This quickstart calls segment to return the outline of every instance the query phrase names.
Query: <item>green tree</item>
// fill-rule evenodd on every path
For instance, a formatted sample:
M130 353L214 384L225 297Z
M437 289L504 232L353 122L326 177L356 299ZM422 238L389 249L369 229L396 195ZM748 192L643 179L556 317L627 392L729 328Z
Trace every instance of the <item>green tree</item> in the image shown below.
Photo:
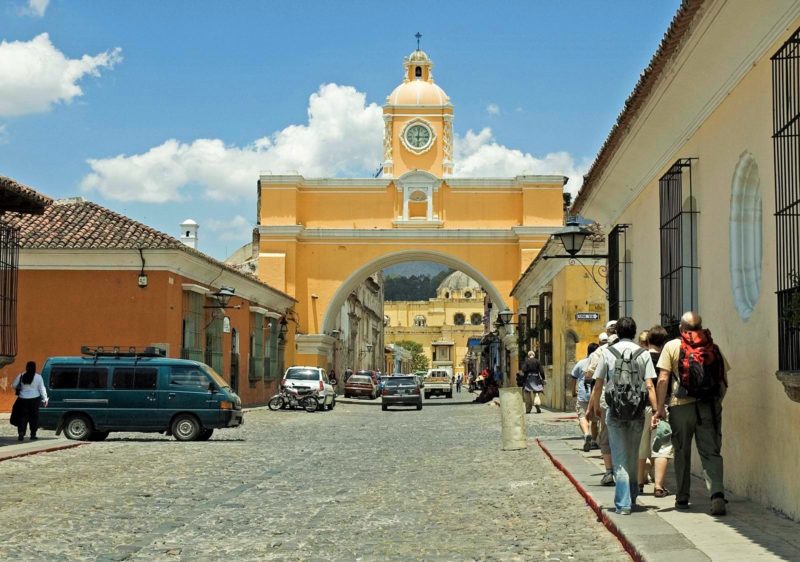
M402 347L412 353L412 370L415 371L428 370L428 359L424 354L422 345L416 342L409 340L404 340L395 342L398 346Z

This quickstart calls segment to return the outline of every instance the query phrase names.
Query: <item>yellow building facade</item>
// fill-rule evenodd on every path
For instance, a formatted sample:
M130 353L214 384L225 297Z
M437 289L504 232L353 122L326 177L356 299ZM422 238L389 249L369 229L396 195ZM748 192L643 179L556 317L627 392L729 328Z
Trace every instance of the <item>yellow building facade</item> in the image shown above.
M627 225L627 249L630 272L627 288L630 314L643 329L657 322L673 328L682 311L696 308L731 366L722 416L722 438L726 488L764 503L796 518L800 517L800 489L797 485L800 436L794 429L800 424L800 331L797 327L797 301L779 299L797 294L798 228L800 153L797 149L800 85L796 71L800 56L800 1L779 0L768 3L694 0L683 4L658 52L638 84L588 175L572 211L599 222L609 236L617 225ZM699 474L702 467L696 455L692 467Z
M308 178L298 175L261 175L258 185L258 224L255 244L258 249L258 274L261 279L297 298L297 315L288 326L295 338L294 357L287 357L288 362L331 366L334 346L339 348L337 320L346 297L372 274L394 264L410 261L433 261L465 273L485 289L494 304L493 312L515 305L508 295L520 274L535 257L552 232L562 225L564 176L524 175L511 178L462 178L453 176L453 107L447 94L433 81L432 62L424 52L417 50L404 60L403 82L388 96L384 109L385 133L383 175L378 178Z
M453 272L440 283L435 297L424 301L389 301L384 304L384 313L386 317L385 342L392 343L408 340L421 344L430 367L450 367L454 374L468 374L465 363L470 338L481 338L484 331L484 301L485 293L479 284L461 272Z

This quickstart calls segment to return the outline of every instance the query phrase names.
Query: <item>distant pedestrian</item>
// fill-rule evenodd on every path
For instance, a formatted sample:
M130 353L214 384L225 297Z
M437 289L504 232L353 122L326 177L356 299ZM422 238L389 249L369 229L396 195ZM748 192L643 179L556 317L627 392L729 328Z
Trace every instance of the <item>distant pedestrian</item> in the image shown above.
M348 368L345 370L344 377L344 382L347 383L347 382L352 375L353 373L352 369Z
M30 360L26 365L25 372L17 376L14 380L12 386L18 396L12 409L11 421L12 425L16 425L18 429L18 440L23 441L28 425L30 428L30 440L36 440L39 423L39 413L40 405L48 406L48 396L41 375L36 372L36 363Z
M645 349L649 349L648 341L648 337L649 333L646 329L639 334L638 339L639 346Z
M541 364L535 356L535 352L531 350L523 364L523 373L524 377L523 392L526 410L526 414L530 414L533 407L535 407L537 415L541 413L541 403L540 394L544 391L545 378L545 374Z
M463 376L460 372L456 378L456 389L458 393L460 393L463 380Z
M595 351L599 347L597 343L590 343L587 349L587 357L579 361L574 367L571 374L572 380L572 396L576 398L576 411L578 418L578 423L581 430L584 441L583 448L583 452L590 452L592 441L592 436L589 423L586 418L591 392L591 386L590 381L585 378L585 371L591 356Z
M499 364L496 364L493 371L493 379L494 385L498 387L498 388L502 386L503 380L503 373L501 369Z
M726 505L723 484L723 458L721 454L721 404L728 387L727 373L730 366L712 339L710 330L703 329L701 316L695 312L687 312L682 316L679 327L681 337L666 343L659 358L658 403L656 421L667 419L665 405L669 405L669 422L672 432L677 486L675 508L680 509L689 509L691 474L692 441L694 437L711 495L711 505L710 510L712 515L726 515Z
M639 492L637 477L638 452L643 429L645 405L649 402L655 411L657 405L654 381L656 376L650 355L632 340L636 337L636 323L631 317L623 317L618 320L615 329L620 341L602 350L599 363L593 375L596 382L590 405L591 410L599 409L600 396L604 395L606 403L606 423L611 451L616 489L614 501L617 514L630 515Z
M330 384L335 387L336 387L337 383L337 380L335 370L332 369L330 372L329 377Z

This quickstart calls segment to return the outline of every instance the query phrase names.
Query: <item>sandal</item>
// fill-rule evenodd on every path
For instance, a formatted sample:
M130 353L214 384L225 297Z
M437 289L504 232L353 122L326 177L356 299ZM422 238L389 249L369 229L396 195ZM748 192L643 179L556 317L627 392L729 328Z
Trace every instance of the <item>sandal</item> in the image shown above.
M654 497L659 498L663 498L670 495L670 491L665 488L656 488L654 493Z

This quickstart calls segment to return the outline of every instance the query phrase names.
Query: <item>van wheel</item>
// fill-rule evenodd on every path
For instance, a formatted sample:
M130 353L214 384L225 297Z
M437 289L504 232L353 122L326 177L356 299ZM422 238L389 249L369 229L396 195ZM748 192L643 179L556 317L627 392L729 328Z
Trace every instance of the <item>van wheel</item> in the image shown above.
M181 414L174 419L172 423L172 433L176 440L181 441L190 441L197 440L201 433L201 427L198 420L193 415L187 414Z
M72 414L65 420L63 428L64 435L69 439L74 440L88 440L93 431L93 427L89 418L81 414Z
M109 431L93 431L90 435L89 437L89 441L104 441L108 436L109 435Z
M209 440L212 435L214 430L211 428L207 429L203 429L200 433L198 437L199 442L200 441L205 441Z

